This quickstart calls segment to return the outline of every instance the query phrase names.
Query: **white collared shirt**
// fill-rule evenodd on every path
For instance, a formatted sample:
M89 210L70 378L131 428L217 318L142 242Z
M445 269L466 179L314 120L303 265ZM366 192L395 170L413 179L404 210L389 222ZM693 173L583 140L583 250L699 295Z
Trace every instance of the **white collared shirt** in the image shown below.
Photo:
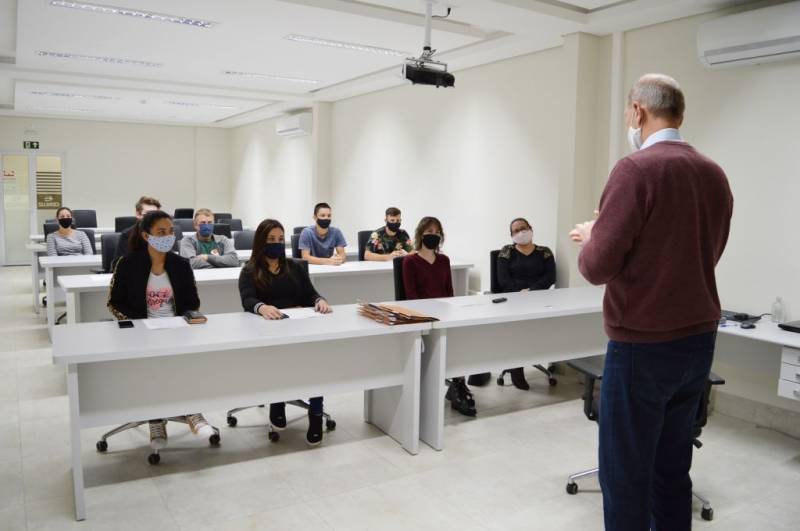
M645 149L659 142L666 141L674 141L683 142L683 140L678 129L674 128L664 128L650 135L642 145L640 149Z

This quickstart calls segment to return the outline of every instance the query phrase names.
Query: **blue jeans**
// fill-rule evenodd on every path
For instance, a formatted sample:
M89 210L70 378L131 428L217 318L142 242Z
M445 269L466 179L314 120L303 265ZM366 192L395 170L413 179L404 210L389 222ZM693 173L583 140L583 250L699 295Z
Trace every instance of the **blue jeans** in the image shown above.
M605 531L682 531L691 529L692 484L689 473L692 459L693 428L699 403L707 382L713 358L716 331L661 343L635 343L609 342L601 388L600 415L599 477L603 496Z

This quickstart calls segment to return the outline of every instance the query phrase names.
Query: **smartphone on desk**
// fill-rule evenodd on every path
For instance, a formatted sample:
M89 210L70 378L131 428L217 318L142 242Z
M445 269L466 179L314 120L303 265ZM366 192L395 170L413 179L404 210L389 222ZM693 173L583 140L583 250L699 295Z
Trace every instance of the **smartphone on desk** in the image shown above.
M134 326L133 322L130 320L122 320L118 321L118 326L120 329L133 328Z
M203 314L198 311L186 311L183 316L186 321L190 324L203 324L207 322L207 318Z

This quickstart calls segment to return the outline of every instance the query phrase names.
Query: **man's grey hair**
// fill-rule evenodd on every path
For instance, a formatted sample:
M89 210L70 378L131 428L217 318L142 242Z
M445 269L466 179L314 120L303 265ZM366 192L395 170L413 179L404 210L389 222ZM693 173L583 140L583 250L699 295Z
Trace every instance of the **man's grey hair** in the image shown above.
M633 85L628 96L628 105L637 102L656 117L682 119L685 108L685 101L683 93L675 78L662 74L652 73L643 76Z

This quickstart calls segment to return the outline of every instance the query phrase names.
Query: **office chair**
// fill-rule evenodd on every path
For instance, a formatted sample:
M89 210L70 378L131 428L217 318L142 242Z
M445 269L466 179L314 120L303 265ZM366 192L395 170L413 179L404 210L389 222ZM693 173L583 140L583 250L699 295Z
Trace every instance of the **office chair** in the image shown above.
M97 228L97 219L95 210L83 210L77 209L73 210L74 226L78 228Z
M176 228L180 228L182 232L190 233L195 231L193 221L193 219L181 218L173 218L173 224Z
M231 232L231 228L230 224L226 223L214 223L213 233L216 235L220 235L225 236L228 238L232 238Z
M179 227L173 226L175 238L175 242L173 246L172 252L176 253L180 253L180 244L183 237L183 230Z
M299 234L307 227L305 226L298 226L293 228L293 234Z
M116 233L101 234L101 252L102 264L101 269L93 271L94 273L103 274L112 273L112 264L116 251L121 233L115 232Z
M403 273L403 262L406 257L396 257L392 260L393 266L393 274L395 298L396 301L402 301L407 300L404 284Z
M149 420L126 423L105 433L96 444L96 450L101 453L105 453L108 449L107 439L117 434L140 426L149 424ZM213 447L219 447L221 440L220 433L218 428L211 426L215 433L209 437L209 444ZM156 465L160 463L160 450L156 449L152 449L152 453L148 455L148 462L152 465ZM189 424L183 415L178 417L170 417L162 420L166 422L175 422Z
M215 224L220 223L226 223L230 220L232 219L232 214L228 213L215 213L214 216L214 222Z
M249 230L237 232L234 236L234 245L235 249L240 250L252 250L253 246L255 231Z
M490 289L492 294L504 293L499 284L497 268L497 262L500 250L490 251ZM557 381L553 374L552 366L546 368L542 365L538 364L533 366L545 375L548 379L549 386L553 386L557 385ZM504 369L498 377L497 381L497 385L504 386L504 377L513 369Z
M95 237L95 230L90 228L83 228L79 229L75 229L86 234L88 241L89 239L91 250L92 248L92 254L97 254L96 244Z
M194 213L194 208L175 208L173 219L193 219Z
M58 223L58 220L55 218L51 218L50 219L46 219L45 218L44 223Z
M568 365L583 375L584 379L584 389L583 393L584 413L589 420L598 422L601 410L600 393L600 383L602 379L605 356L601 355L568 361ZM694 424L693 443L694 447L698 449L703 446L699 439L703 427L707 424L709 401L712 386L725 384L725 380L711 371L704 391L701 398ZM567 494L576 495L579 489L576 480L592 476L597 476L599 469L595 468L570 475L566 487ZM713 509L708 499L693 491L692 495L702 503L701 516L704 520L709 521L713 519Z
M291 239L292 259L298 260L302 259L302 254L299 247L299 234L292 234Z
M119 233L136 224L138 220L135 216L124 216L122 217L115 217L115 232Z
M243 230L243 224L241 219L238 219L235 218L228 220L232 232L238 232Z
M57 221L52 223L43 223L43 233L45 242L46 242L48 235L58 230L60 226Z
M364 261L365 257L366 247L371 235L375 231L369 230L359 231L357 235L358 237L358 261Z
M236 427L238 423L238 419L234 416L241 411L257 407L260 408L265 408L265 404L256 405L237 408L227 411L227 422L230 427ZM336 428L336 421L327 412L323 411L323 417L325 420L326 431L334 431ZM279 441L280 435L268 421L267 425L268 431L268 437L271 442L275 442ZM302 400L294 400L285 402L289 404L307 411L310 409L310 405L306 402ZM292 259L293 262L299 265L308 273L308 262L301 259ZM287 426L291 423L298 421L300 418L289 420L287 418Z

